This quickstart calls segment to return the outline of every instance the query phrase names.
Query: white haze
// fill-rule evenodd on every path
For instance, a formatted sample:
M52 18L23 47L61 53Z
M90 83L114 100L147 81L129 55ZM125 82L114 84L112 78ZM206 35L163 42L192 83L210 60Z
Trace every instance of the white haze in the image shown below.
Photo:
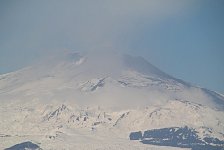
M14 61L17 61L26 64L41 56L49 55L48 52L56 52L57 50L66 48L81 51L93 51L109 49L115 49L118 51L127 51L127 41L129 41L131 35L133 35L141 30L143 26L147 25L149 27L162 20L185 13L189 9L193 9L194 0L184 0L180 1L176 0L170 0L169 2L165 0L135 0L93 1L89 0L85 1L77 1L67 0L63 1L57 0L41 1L25 1L10 1L3 3L1 17L3 21L0 25L0 29L8 28L2 31L2 35L6 35L10 37L10 43L4 42L0 45L3 51L7 50L6 54L11 54L10 59L14 57ZM2 62L9 62L2 54ZM7 31L14 31L12 36ZM14 65L22 65L17 63Z

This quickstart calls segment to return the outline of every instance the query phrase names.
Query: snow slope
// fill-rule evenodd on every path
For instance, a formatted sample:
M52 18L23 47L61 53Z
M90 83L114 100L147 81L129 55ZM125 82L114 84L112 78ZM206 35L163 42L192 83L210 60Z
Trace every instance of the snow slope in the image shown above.
M135 57L127 55L120 55L116 53L92 53L85 55L75 52L71 52L53 56L32 66L11 73L0 75L0 117L1 121L0 128L0 149L7 148L19 143L30 141L40 145L42 149L141 149L180 149L172 147L162 147L150 145L146 145L136 141L129 141L129 133L136 131L145 131L151 129L188 126L198 131L199 138L212 137L224 140L224 98L221 94L202 88L196 87L179 79L177 79L161 71L141 57Z

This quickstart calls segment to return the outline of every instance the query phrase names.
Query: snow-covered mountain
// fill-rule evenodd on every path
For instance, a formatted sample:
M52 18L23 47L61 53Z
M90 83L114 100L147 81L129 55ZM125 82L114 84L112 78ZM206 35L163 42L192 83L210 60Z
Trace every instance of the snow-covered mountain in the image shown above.
M195 149L195 144L181 145L174 145L167 143L162 147L152 142L144 142L145 138L138 138L143 141L133 141L129 139L133 133L140 131L148 133L155 132L162 133L159 129L163 131L172 131L172 135L179 136L176 132L181 134L183 138L194 137L188 135L194 135L201 143L196 144L197 148L201 146L207 146L218 149L223 148L224 132L224 96L216 92L204 88L196 87L179 79L177 79L163 72L151 64L141 57L136 57L109 52L91 53L84 55L77 52L68 52L50 57L34 65L11 73L0 75L0 117L1 121L0 128L0 148L4 149L17 144L17 146L27 146L30 141L36 144L33 147L37 150L37 145L43 149L154 149L177 149L182 147ZM177 148L165 146L176 146Z

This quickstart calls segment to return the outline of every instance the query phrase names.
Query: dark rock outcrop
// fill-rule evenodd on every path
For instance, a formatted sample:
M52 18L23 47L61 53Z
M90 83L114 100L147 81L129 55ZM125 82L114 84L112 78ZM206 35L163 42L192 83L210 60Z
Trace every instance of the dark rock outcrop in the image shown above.
M25 142L17 144L11 147L4 149L7 150L41 150L41 149L38 145L33 143L29 141L27 142Z
M138 140L142 143L145 144L149 144L161 146L168 146L186 148L190 148L193 150L224 150L224 141L222 141L216 138L210 137L206 137L202 139L198 136L198 132L195 129L189 128L187 126L183 127L178 127L166 128L150 130L144 131L144 132L143 136L141 131L137 132L133 132L129 134L130 140Z

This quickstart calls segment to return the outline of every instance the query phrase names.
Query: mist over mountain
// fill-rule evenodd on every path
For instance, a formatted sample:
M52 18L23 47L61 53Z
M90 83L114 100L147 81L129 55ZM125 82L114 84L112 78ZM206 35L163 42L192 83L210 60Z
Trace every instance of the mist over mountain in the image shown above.
M219 0L118 0L109 1L91 0L41 0L35 1L19 0L1 0L0 5L0 150L139 150L224 150L224 66L224 44L224 16L224 0Z
M192 144L190 139L185 140L184 138L178 139L181 145L175 144L172 138L168 142L159 142L163 146L186 147L194 149L196 147L211 148L218 148L223 147L222 141L224 138L223 134L224 124L223 116L224 104L224 97L219 93L203 88L197 87L167 74L156 67L142 57L133 56L110 51L103 52L99 51L90 52L85 54L78 52L70 51L66 51L47 57L35 64L17 71L1 75L0 78L0 99L1 103L0 112L2 121L0 133L1 137L4 141L2 148L13 147L27 147L27 143L38 149L42 148L51 149L49 148L58 149L64 148L58 145L68 144L68 149L76 148L86 149L85 141L89 140L91 147L104 149L108 146L107 142L113 143L111 149L121 148L126 149L133 149L142 147L151 149L153 145L157 145L154 140L150 141L146 137L142 138L135 138L140 136L135 131L147 132L151 133L150 129L159 129L152 132L152 137L164 131L170 130L170 136L174 135L178 137L181 134L193 135L197 142ZM142 140L138 144L131 148L127 145L133 145L133 141L129 141L129 133L132 140ZM104 144L99 144L102 135L105 136ZM16 145L9 145L9 140L13 140ZM72 139L79 139L74 146ZM160 135L161 141L166 138ZM218 142L214 142L214 138L218 138ZM23 137L30 140L25 142ZM214 143L208 143L211 139ZM36 133L30 135L30 132ZM187 145L183 144L187 141Z
M132 107L149 105L153 103L160 103L169 100L181 99L199 103L216 108L223 109L223 97L217 93L208 90L195 87L179 79L177 79L165 73L154 66L141 57L135 57L130 55L113 52L94 52L83 55L78 52L74 52L63 52L54 56L54 55L37 64L12 73L6 74L1 76L1 86L2 92L1 97L14 94L16 98L23 97L20 99L27 100L37 98L45 102L54 100L65 101L74 101L75 103L88 105L89 104L113 106L120 107Z

